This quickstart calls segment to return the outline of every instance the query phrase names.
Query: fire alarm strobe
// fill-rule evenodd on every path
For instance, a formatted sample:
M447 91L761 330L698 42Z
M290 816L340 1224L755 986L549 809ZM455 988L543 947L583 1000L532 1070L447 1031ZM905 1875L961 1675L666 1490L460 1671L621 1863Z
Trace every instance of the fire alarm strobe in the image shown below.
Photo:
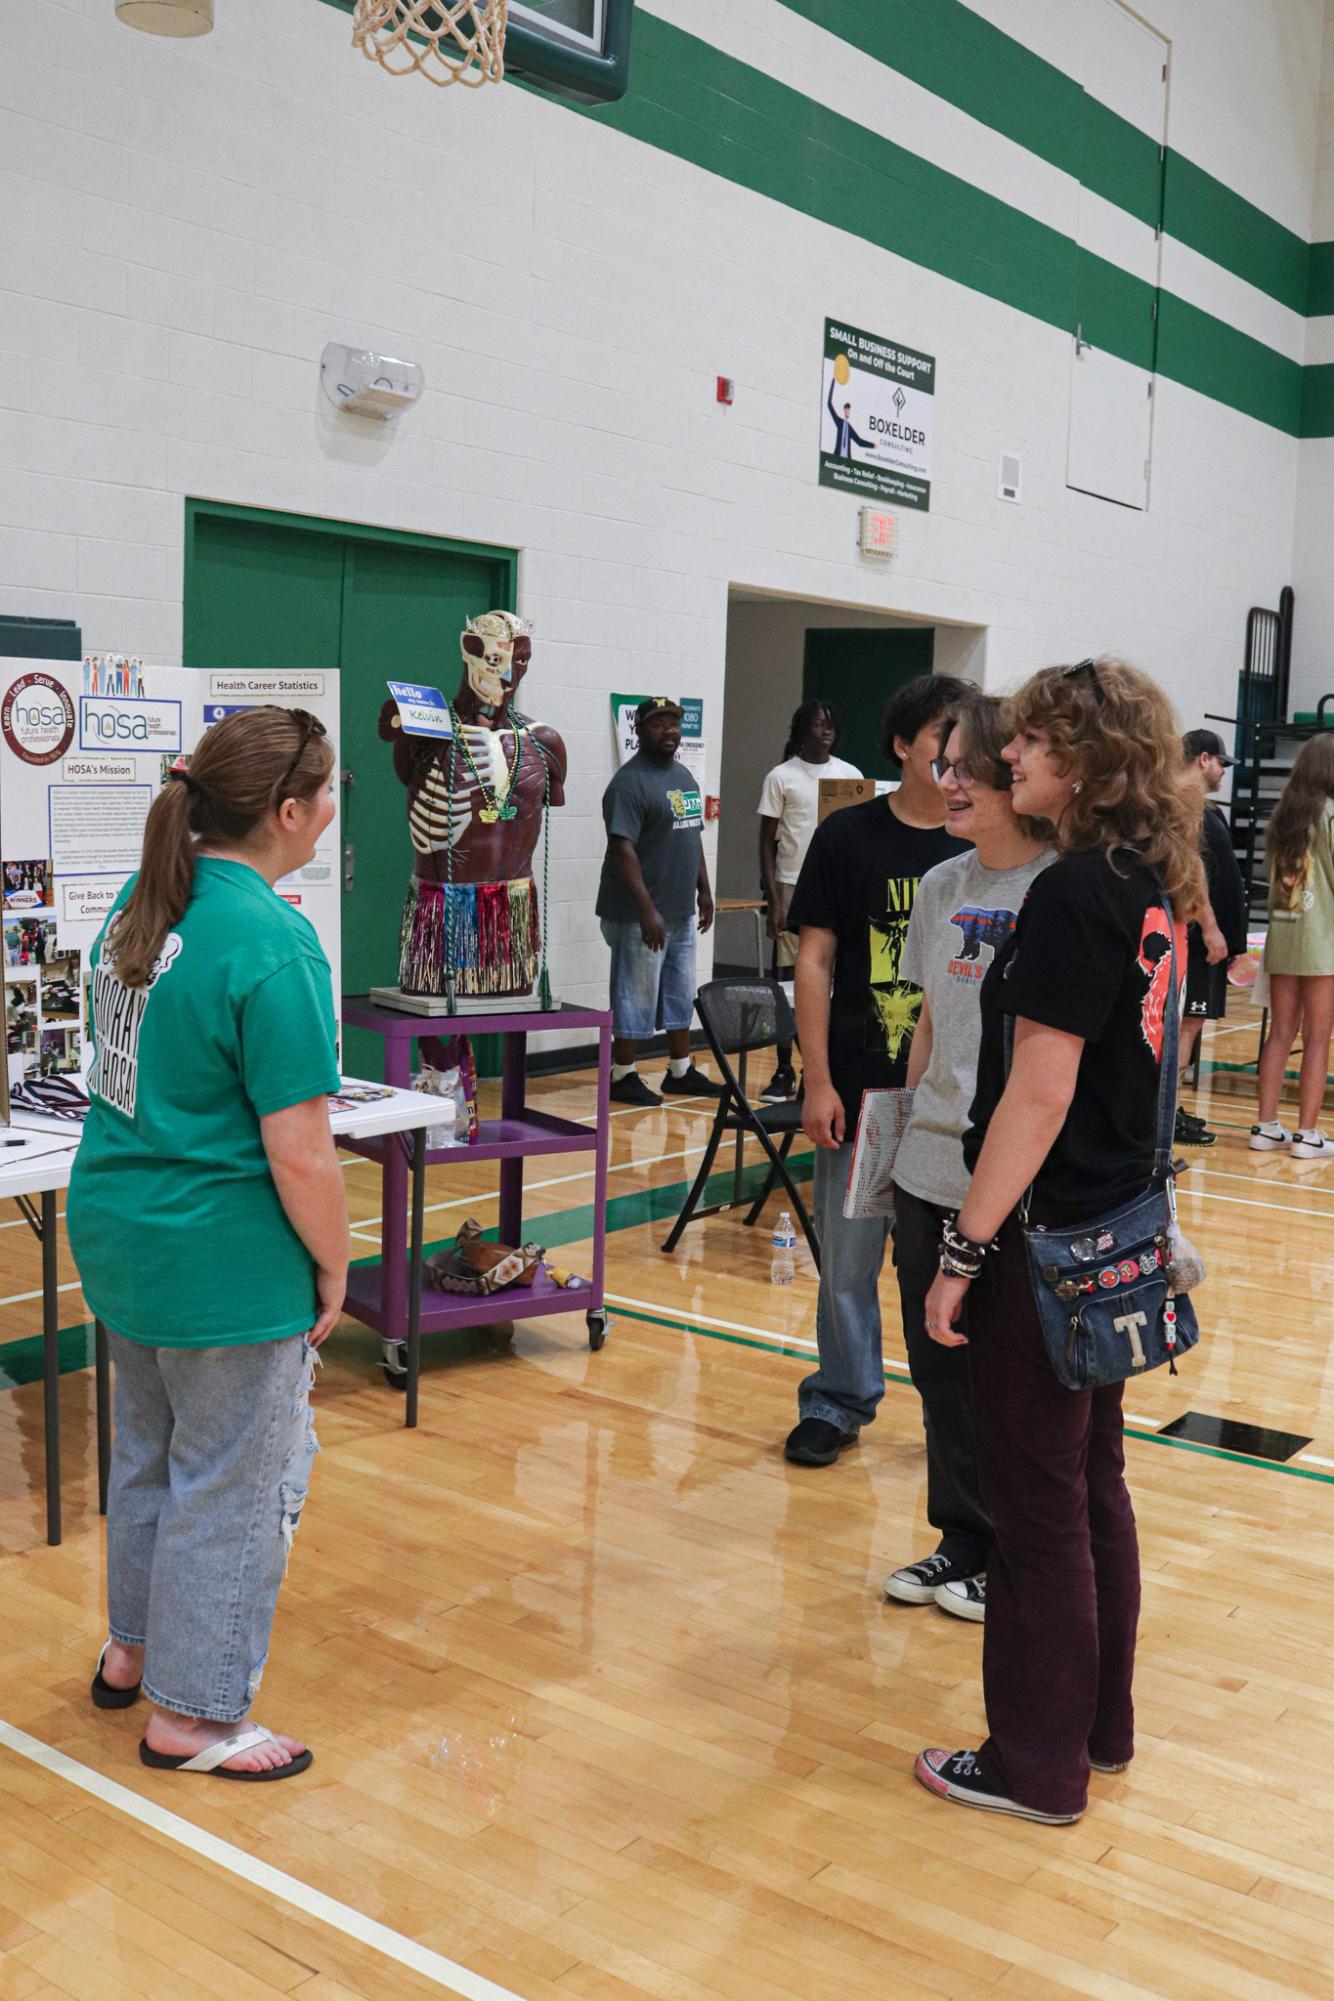
M859 511L859 551L864 554L890 558L896 551L896 516L864 505Z

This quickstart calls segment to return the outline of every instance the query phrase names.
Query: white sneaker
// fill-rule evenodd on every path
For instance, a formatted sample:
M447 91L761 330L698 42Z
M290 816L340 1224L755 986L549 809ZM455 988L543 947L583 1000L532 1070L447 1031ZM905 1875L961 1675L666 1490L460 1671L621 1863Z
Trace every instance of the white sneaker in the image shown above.
M935 1603L940 1609L965 1620L983 1622L985 1618L986 1600L986 1580L985 1573L939 1585L934 1594Z
M1252 1125L1249 1141L1249 1150L1262 1152L1280 1150L1290 1143L1292 1136L1276 1121Z
M1293 1158L1308 1159L1334 1158L1334 1143L1317 1129L1307 1132L1298 1131L1292 1139L1291 1154Z

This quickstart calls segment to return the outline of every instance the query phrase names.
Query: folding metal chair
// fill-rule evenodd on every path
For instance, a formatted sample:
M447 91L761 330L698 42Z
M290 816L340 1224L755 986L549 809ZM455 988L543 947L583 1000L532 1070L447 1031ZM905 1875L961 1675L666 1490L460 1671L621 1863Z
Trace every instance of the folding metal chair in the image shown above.
M820 1261L818 1239L807 1208L789 1170L786 1158L802 1125L800 1100L752 1108L743 1091L729 1057L780 1043L796 1042L795 1020L786 992L778 981L757 977L719 978L704 985L696 996L696 1009L724 1086L700 1169L662 1250L671 1252L690 1220L734 1204L699 1207L724 1136L730 1133L758 1141L767 1156L769 1172L766 1188L744 1216L746 1226L754 1225L770 1190L781 1180L819 1271Z

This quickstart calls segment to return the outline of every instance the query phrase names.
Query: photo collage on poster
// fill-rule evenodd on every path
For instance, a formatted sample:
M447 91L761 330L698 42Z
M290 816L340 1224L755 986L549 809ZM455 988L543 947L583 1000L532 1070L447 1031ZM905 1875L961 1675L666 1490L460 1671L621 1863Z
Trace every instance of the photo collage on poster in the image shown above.
M207 670L149 665L134 657L95 653L79 661L6 658L0 678L0 898L9 1082L78 1075L90 1061L88 986L92 948L140 858L150 806L174 771L188 770L204 730L240 712L272 703L315 715L336 744L339 708L337 670ZM339 982L341 893L339 820L336 811L310 862L275 885L277 894L312 923Z
M3 903L3 966L9 1081L13 1084L31 1077L77 1073L80 1068L85 1001L83 953L59 940L53 898L53 867L50 857L0 862Z

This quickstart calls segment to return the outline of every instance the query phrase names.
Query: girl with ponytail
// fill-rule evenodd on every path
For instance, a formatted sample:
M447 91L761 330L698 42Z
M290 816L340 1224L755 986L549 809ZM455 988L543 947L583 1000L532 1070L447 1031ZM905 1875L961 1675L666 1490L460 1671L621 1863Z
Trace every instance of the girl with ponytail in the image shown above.
M309 1767L312 1754L297 1740L242 1722L259 1685L277 1596L316 1448L308 1406L315 1351L341 1312L350 1249L344 1191L330 1133L326 1097L339 1086L330 970L312 926L274 890L278 881L309 862L332 815L332 747L321 724L305 711L263 706L225 717L202 737L188 769L171 770L148 816L142 860L93 950L91 1106L70 1187L69 1234L88 1306L108 1328L116 1372L116 1425L108 1503L109 1633L91 1689L97 1707L126 1708L143 1693L155 1704L139 1752L146 1765L251 1781L287 1778Z

